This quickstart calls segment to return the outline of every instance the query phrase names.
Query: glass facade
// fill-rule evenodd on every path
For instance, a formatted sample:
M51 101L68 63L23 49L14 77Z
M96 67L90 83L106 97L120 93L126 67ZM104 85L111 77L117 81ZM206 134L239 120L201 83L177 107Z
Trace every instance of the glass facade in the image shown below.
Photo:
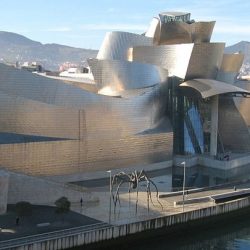
M182 155L195 154L201 154L210 152L210 138L211 116L211 104L209 99L201 99L194 95L187 93L179 88L177 87L182 80L172 76L169 80L168 113L171 118L172 123L174 131L174 153ZM219 137L218 138L218 152L223 152L223 146Z
M204 136L202 122L197 106L193 105L185 112L184 129L184 151L186 154L193 153L191 154L198 153L204 153Z
M167 15L161 15L161 20L163 23L174 22L189 22L190 20L190 14L180 15L169 15L165 14Z

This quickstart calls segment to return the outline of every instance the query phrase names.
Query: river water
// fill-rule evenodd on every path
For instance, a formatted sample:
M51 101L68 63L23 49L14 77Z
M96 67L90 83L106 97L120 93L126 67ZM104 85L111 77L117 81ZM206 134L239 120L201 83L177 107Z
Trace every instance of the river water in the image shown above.
M209 249L218 250L250 250L250 214L248 218L238 218L229 223L222 222L207 228L197 229L190 229L194 231L182 231L177 234L173 235L169 237L164 236L164 235L150 239L142 240L140 242L124 245L126 246L119 246L120 250L124 249L135 250L147 250L151 249L158 250L201 250L211 250ZM111 249L117 249L116 247Z

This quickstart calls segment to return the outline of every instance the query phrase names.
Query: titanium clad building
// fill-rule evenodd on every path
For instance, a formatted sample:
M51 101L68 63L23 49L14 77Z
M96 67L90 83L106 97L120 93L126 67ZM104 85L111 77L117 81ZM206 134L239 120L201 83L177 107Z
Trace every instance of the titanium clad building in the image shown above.
M0 64L0 164L6 169L36 176L48 176L74 174L93 171L147 164L172 160L175 154L185 155L208 154L215 157L228 151L237 152L250 152L250 141L248 129L250 119L245 109L249 105L245 98L249 95L248 89L241 86L235 87L234 81L243 60L243 55L223 55L225 43L209 43L215 22L196 22L190 19L190 13L170 12L163 12L151 22L149 30L143 35L121 32L108 32L96 58L88 60L94 79L94 83L72 83L72 79L61 78L55 79ZM234 96L239 96L237 106L235 103Z

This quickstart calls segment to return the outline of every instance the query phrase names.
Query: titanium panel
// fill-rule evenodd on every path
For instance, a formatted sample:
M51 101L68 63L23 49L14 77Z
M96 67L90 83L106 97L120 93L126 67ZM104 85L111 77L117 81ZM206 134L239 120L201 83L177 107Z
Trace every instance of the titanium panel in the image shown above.
M194 44L178 44L176 45L172 45L150 46L138 46L130 49L130 55L131 61L135 61L152 64L157 65L163 68L168 70L170 76L175 76L179 77L183 79L185 78L190 59Z
M162 23L161 21L160 26L160 34L158 37L154 37L154 44L159 45L175 44L186 43L192 43L191 30L191 25L183 22L176 22Z
M250 92L238 87L222 82L214 80L208 79L193 79L195 80L190 80L180 84L180 87L189 87L194 89L199 92L202 98L207 98L212 96L217 95L228 93L235 93L250 94Z
M217 73L220 67L223 56L224 49L225 45L224 43L195 43L194 46L187 71L187 72L185 80L188 80L196 78L203 78L216 79Z
M150 37L154 39L154 43L159 40L160 32L160 22L159 18L155 17L154 17L151 22L147 31L145 34L146 37Z
M32 135L47 137L51 137L69 139L79 139L79 133L80 129L79 116L82 115L83 123L85 120L84 113L79 113L79 111L75 109L69 109L53 105L50 105L22 98L17 96L7 95L3 92L0 91L0 132L4 132L17 134Z
M211 21L213 22L196 22L191 24L191 31L192 41L193 43L197 43L210 42L210 41L215 24L215 21Z
M108 32L105 37L97 56L97 59L104 60L102 59L109 60L127 60L127 50L131 47L143 45L152 45L153 43L153 39L149 37L144 37L146 36L125 32L120 32L116 31L118 32Z
M162 68L150 64L146 64L135 62L122 61L112 60L107 60L89 59L88 63L91 69L96 83L101 90L99 92L108 88L108 89L114 93L109 92L112 95L119 95L119 92L124 90L131 89L135 89L149 87L161 83L166 82L168 74L168 71Z
M236 106L241 114L244 120L248 127L250 127L250 114L249 110L250 104L250 98L234 98L234 103L235 101ZM238 81L234 84L237 86L247 91L250 91L250 82L248 81Z
M244 59L244 55L242 54L224 54L219 72L218 72L216 80L222 81L230 84L234 84L238 75L238 73L242 65Z
M250 135L246 124L240 113L236 107L231 96L226 98L224 97L219 99L219 121L218 123L220 136L222 140L225 150L230 151L242 153L250 151ZM247 99L245 98L239 98L242 99Z
M156 34L158 35L154 38L154 43L157 45L173 44L186 43L193 43L210 42L211 37L215 23L214 21L210 22L196 22L189 24L190 23L180 22L176 22L160 23L160 27L159 36L157 32Z
M242 65L244 59L244 55L242 54L223 54L223 59L222 61L220 70L226 72L239 72L240 69Z
M141 95L126 99L118 98L92 93L68 84L31 73L24 70L19 70L12 67L0 64L0 70L2 69L0 76L0 90L7 95L18 97L25 99L55 106L55 108L64 108L65 110L69 109L84 110L86 115L92 123L96 124L103 129L106 128L110 130L110 121L118 121L111 126L121 126L121 130L128 132L124 134L130 134L137 133L150 127L148 121L152 122L154 120L150 114L150 106L145 106L154 95L158 95L158 87L153 88L144 94L140 92ZM98 122L104 116L102 124ZM131 130L125 129L126 127L135 128ZM156 106L153 102L151 106ZM129 126L128 123L132 123Z
M216 80L228 83L229 84L234 84L234 83L237 79L238 73L234 72L231 72L219 71L217 74Z
M75 173L82 171L97 170L113 167L122 166L127 167L136 163L146 163L159 161L159 159L168 159L172 158L173 135L172 128L165 114L166 104L166 94L162 85L158 85L143 92L139 92L131 97L127 98L116 98L92 93L71 85L8 66L0 64L0 114L0 132L6 132L23 134L66 138L71 140L66 140L50 142L37 142L0 145L1 157L0 164L5 166L10 170L39 175L49 175ZM156 133L139 134L154 128L164 117L166 121L163 125L165 129Z
M104 97L84 90L79 88L72 85L66 84L62 81L48 78L46 77L31 73L25 70L16 69L16 68L2 64L0 64L0 91L1 91L9 95L17 96L36 101L53 105L61 106L69 108L75 108L80 109L84 108L88 105L92 105L94 103L99 99L103 99Z

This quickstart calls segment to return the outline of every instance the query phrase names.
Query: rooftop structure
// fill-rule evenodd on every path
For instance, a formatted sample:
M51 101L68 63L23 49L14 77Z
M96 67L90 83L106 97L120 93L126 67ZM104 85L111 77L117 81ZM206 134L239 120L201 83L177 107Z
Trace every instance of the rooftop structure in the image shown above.
M190 20L191 13L190 15L190 13L178 12L163 12L159 14L159 15L161 22L165 23L172 22L189 22Z

